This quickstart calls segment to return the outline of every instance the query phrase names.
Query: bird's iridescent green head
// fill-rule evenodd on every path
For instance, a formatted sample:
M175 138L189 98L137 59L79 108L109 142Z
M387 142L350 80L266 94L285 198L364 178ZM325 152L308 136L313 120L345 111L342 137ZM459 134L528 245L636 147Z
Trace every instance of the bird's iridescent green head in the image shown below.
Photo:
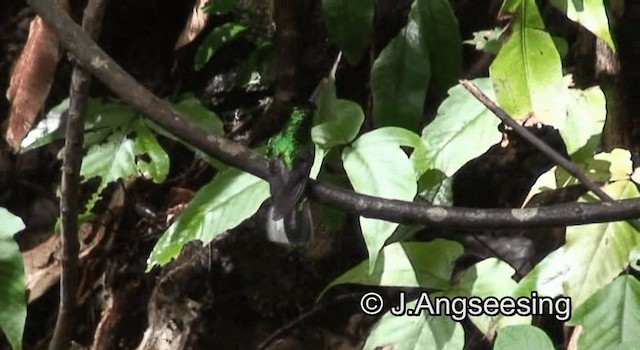
M307 114L311 111L305 109L296 107L292 111L283 129L271 138L268 143L269 155L273 158L281 157L288 169L293 169L294 163L306 141L300 136L307 131L301 129L305 129L305 121L311 117Z

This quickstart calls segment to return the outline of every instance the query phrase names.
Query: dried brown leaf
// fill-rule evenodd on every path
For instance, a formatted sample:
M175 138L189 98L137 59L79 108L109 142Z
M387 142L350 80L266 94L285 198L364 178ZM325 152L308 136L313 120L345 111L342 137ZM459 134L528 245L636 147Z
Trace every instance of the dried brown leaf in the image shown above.
M7 98L11 103L11 107L9 115L9 124L6 134L6 140L15 151L19 150L21 142L31 128L49 93L54 77L57 64L60 58L60 50L58 41L53 31L39 16L32 20L27 41L13 69L9 87L6 94Z

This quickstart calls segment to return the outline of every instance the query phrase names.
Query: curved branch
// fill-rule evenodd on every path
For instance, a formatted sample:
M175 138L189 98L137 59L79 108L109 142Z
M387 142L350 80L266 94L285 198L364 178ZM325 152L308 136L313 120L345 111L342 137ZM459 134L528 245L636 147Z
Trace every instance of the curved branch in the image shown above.
M633 199L602 203L575 203L525 209L482 209L437 207L425 204L379 198L356 193L317 182L311 180L309 190L310 199L367 217L402 223L423 223L433 227L470 229L573 225L623 220L640 217L640 199ZM63 46L70 52L77 61L135 109L190 144L211 156L265 179L268 174L267 160L245 147L219 136L198 128L185 117L171 109L167 103L152 94L139 84L98 47L52 0L28 0L35 11L51 25Z

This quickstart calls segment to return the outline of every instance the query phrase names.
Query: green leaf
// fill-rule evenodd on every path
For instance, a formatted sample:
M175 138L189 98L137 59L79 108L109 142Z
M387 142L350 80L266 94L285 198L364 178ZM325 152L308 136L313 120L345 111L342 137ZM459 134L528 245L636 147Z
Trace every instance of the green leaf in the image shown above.
M461 324L452 320L450 317L442 316L429 316L425 310L419 315L408 315L398 316L394 315L389 312L382 317L367 339L364 349L379 349L412 350L431 349L450 350L463 349L465 341L464 336L464 331ZM416 300L407 304L406 308L412 308L416 306Z
M333 120L328 120L320 124L315 125L312 129L312 138L314 143L325 148L329 148L349 143L355 139L359 132L361 126L364 120L364 113L361 107L356 103L351 101L338 99L336 102L336 109Z
M199 71L205 66L219 48L229 42L238 39L248 32L248 27L239 23L226 23L218 27L217 27L210 32L198 48L195 57L195 69Z
M500 141L501 136L497 128L500 122L488 109L478 101L462 85L457 85L449 90L449 96L439 107L436 117L422 132L422 138L428 144L427 151L427 168L439 170L447 175L451 176L468 161L480 155L493 145ZM494 96L490 79L482 78L473 81L490 99Z
M22 348L22 341L27 312L27 303L25 282L25 273L22 256L18 246L14 239L13 235L25 228L24 224L20 218L13 215L4 208L0 208L0 248L0 328L11 345L13 350L18 350Z
M623 275L599 290L575 310L571 321L572 325L582 325L583 329L578 342L578 348L582 350L597 349L610 349L616 346L622 346L626 343L635 344L635 349L640 342L640 296L640 283L634 276Z
M223 133L223 124L220 118L213 112L202 105L201 101L191 94L187 94L181 98L179 102L171 104L172 108L178 112L185 115L189 120L201 128L209 132L221 135Z
M489 258L477 263L466 271L455 288L452 292L462 291L462 296L473 296L482 298L493 297L497 298L514 297L516 292L517 284L513 279L515 271L510 265L495 258ZM493 316L484 315L478 316L471 316L470 319L483 334L491 339L496 331L507 326L517 324L530 324L531 318L517 315L507 316L500 314Z
M422 147L422 142L417 135L405 129L390 127L375 130L363 135L353 143L351 147L346 147L342 155L344 168L354 189L359 193L391 199L413 200L417 193L416 173L412 162L400 146L417 147ZM387 239L392 235L398 224L377 219L361 218L360 223L363 236L369 253L370 263L370 268L373 269L377 255Z
M155 137L143 122L139 122L136 127L136 133L137 133L134 146L134 153L137 155L146 155L150 158L149 162L141 158L137 159L137 167L144 176L153 180L154 182L159 183L163 182L168 174L170 165L170 160L168 155L160 145Z
M567 227L566 244L549 255L532 270L519 284L519 289L524 295L533 290L538 291L541 295L554 296L562 294L571 297L574 310L598 290L610 282L628 266L635 247L638 245L638 233L627 221L604 223ZM637 198L640 194L634 183L629 180L621 180L605 186L603 190L615 199ZM581 197L581 201L594 201L591 194Z
M516 119L522 119L531 112L535 112L538 119L548 124L556 120L565 118L566 112L566 106L563 92L564 86L560 56L550 35L545 31L543 22L537 7L535 0L522 0L518 9L512 35L503 46L490 68L490 75L494 85L499 104Z
M400 32L383 50L375 61L372 68L371 79L373 98L373 114L374 120L378 126L397 126L413 130L417 129L422 118L422 113L429 83L431 78L431 66L426 39L422 37L423 18L427 18L430 16L420 13L420 9L415 2L410 12L408 23Z
M259 208L264 200L270 196L269 187L267 182L250 174L234 168L229 168L216 176L211 182L200 189L185 210L161 237L154 248L148 260L148 270L157 265L164 265L180 253L184 244L197 239L207 244L218 235L235 227L254 214Z
M458 242L441 239L435 239L434 241L425 243L409 242L391 244L382 249L372 272L369 273L369 260L364 261L342 275L328 285L324 291L336 285L348 283L377 286L397 286L430 288L442 290L450 288L450 280L456 260L463 254L463 248Z
M236 0L209 0L204 7L203 10L211 14L221 14L225 13L230 12L236 9Z
M443 93L452 86L456 84L459 77L462 64L462 40L460 35L458 22L452 9L449 0L417 0L417 3L421 38L424 38L423 45L423 50L429 53L429 57L431 64L432 81L437 91Z
M555 349L552 342L544 331L534 326L528 325L515 325L504 328L500 331L494 345L494 350L509 350L513 349L532 350L551 350Z
M580 24L595 35L604 41L615 51L615 46L612 39L609 27L606 8L603 0L551 0L550 3L561 11L566 14L569 19Z
M466 40L462 43L474 45L475 49L480 51L481 50L492 54L497 55L502 46L500 39L506 29L497 27L491 30L486 30L475 32L473 34L473 38L469 40Z
M567 89L567 117L565 122L560 125L553 125L558 129L566 145L568 154L572 155L572 159L577 162L581 162L586 157L590 157L599 145L601 135L606 117L606 102L605 97L602 91L599 87L593 87L585 90L573 89Z
M101 177L101 183L97 192L99 192L106 187L108 183L113 182L119 179L126 179L134 176L137 172L133 140L127 137L125 133L121 131L112 134L105 143L93 146L88 151L83 160L80 175L86 180L95 177Z
M84 146L89 147L101 142L117 129L128 128L132 120L136 117L137 113L129 106L118 101L110 101L94 98L88 99L84 130L85 130L85 137ZM40 147L50 143L54 141L63 139L65 135L66 125L61 124L63 114L67 112L69 101L66 99L57 106L51 109L44 118L27 136L23 141L21 147L22 152Z
M350 63L356 64L360 61L369 42L372 31L375 0L322 0L322 7L324 18L329 32L336 43L345 54Z

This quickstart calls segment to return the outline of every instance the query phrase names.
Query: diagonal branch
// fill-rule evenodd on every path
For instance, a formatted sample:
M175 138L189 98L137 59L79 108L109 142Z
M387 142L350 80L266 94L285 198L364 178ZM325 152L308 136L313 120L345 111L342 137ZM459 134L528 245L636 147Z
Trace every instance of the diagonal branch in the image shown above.
M370 218L376 218L399 223L416 223L427 224L433 227L477 229L490 228L506 228L542 226L560 226L615 221L640 217L640 199L634 199L603 203L574 203L527 209L482 209L438 207L420 203L392 200L368 196L341 189L314 181L310 181L309 194L313 200ZM51 0L29 0L29 5L52 26L61 43L77 61L112 90L117 95L139 112L156 122L177 136L211 156L262 178L266 178L268 174L267 161L263 157L236 143L198 128L181 115L170 108L167 103L156 97L139 84L109 57Z
M613 201L613 198L603 191L598 185L593 182L583 170L574 163L564 157L528 130L513 119L508 113L498 106L487 96L472 82L468 80L460 80L460 82L474 97L482 103L490 110L505 124L513 129L516 133L529 142L555 163L563 168L582 183L586 187L604 201Z

